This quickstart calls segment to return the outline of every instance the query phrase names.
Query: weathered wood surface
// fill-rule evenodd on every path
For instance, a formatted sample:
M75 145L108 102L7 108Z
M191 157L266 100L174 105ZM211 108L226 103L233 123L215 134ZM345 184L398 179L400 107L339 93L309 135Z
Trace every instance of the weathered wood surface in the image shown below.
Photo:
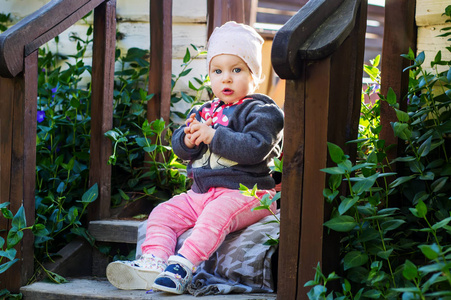
M109 220L103 220L91 221L89 224L89 232L97 241L102 242L127 243L133 244L137 243L138 228L142 221L128 220L118 220L113 219Z
M345 0L332 7L328 1L313 1L306 4L275 36L272 55L273 66L278 74L287 81L285 108L285 131L284 164L281 209L281 226L278 281L278 299L308 299L306 294L309 288L303 288L306 282L314 278L315 268L319 261L325 274L337 269L339 256L338 235L323 232L323 223L330 213L330 208L326 206L322 193L327 176L319 170L327 166L327 141L332 142L341 146L347 153L351 153L349 146L345 146L345 141L356 138L359 115L367 4L365 0Z
M150 56L150 64L148 94L154 94L153 98L148 102L147 119L151 121L162 118L168 125L170 114L171 84L172 74L172 0L154 0L150 2L150 25L151 35Z
M381 67L381 93L386 96L390 86L395 92L401 109L405 109L406 105L406 101L402 99L406 94L408 86L409 76L408 72L402 72L403 69L410 65L410 62L399 55L408 53L409 47L416 51L416 30L414 22L415 12L415 1L407 0L387 0L385 5L385 25ZM398 120L393 109L383 100L380 106L380 120L382 127L380 134L380 138L386 140L386 146L393 144L398 144L398 138L394 136L393 130L390 123ZM390 160L397 156L397 150L394 148L388 155Z
M4 32L0 37L0 76L7 77L13 77L24 70L24 63L23 58L38 49L39 47L65 30L105 0L55 0L49 2L36 12L24 18L13 27Z
M417 26L424 26L441 24L445 24L447 17L443 14L447 6L451 4L450 0L416 0L416 5L416 9L415 18Z
M15 214L23 204L26 217L27 225L33 224L35 219L35 204L34 200L35 180L36 150L37 78L38 66L37 51L24 58L26 67L20 76L12 79L0 78L0 95L2 95L0 103L1 137L0 143L1 147L0 163L2 176L0 198L0 203L10 202L10 210ZM0 276L2 286L8 287L11 291L18 291L20 287L26 283L33 273L33 244L34 238L31 232L27 229L21 242L15 247L17 251L16 257L22 259ZM0 218L0 229L11 229L11 220ZM2 237L6 239L5 232L2 232Z
M257 5L258 1L256 0L207 0L207 14L208 38L215 28L219 27L228 21L235 21L238 23L253 24L256 20Z
M35 215L35 193L37 86L38 57L36 49L59 34L100 4L95 13L94 53L93 66L93 110L92 124L91 169L90 180L99 184L99 201L94 204L94 214L91 210L91 218L98 218L108 214L103 211L109 211L110 174L106 163L111 152L111 143L103 137L103 133L112 127L112 103L114 64L115 20L115 0L60 0L50 2L0 35L0 119L1 125L0 132L0 168L1 178L0 203L10 202L10 210L15 214L22 204L24 206L28 225L34 224ZM18 262L0 276L1 285L16 293L21 285L26 284L33 272L33 237L30 231L26 231L23 240L16 246ZM7 229L11 226L9 221L1 218L0 229Z
M113 105L114 75L116 28L116 0L109 0L98 6L94 11L94 34L92 76L91 117L90 167L89 182L91 186L97 183L99 192L97 200L89 206L88 211L90 220L95 220L109 217L110 213L111 195L111 167L108 163L108 159L112 153L112 146L110 141L103 134L112 128L113 122Z

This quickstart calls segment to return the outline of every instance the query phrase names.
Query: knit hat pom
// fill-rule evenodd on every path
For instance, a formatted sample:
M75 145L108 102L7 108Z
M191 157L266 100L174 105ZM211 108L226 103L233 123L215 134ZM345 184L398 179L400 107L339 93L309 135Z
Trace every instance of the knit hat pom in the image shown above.
M262 71L262 45L264 41L262 37L250 26L230 21L220 27L216 27L209 39L207 57L207 66L209 69L211 60L215 56L223 54L229 54L238 56L245 62L253 74L260 78Z

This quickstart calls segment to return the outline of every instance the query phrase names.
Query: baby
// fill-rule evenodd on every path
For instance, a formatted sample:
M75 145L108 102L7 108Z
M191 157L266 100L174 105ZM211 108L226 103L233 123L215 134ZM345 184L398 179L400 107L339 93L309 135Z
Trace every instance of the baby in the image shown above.
M184 125L175 131L172 138L173 151L182 159L190 161L187 168L188 176L193 179L193 184L189 192L178 195L156 207L151 213L148 220L145 240L142 245L142 257L134 261L118 261L110 263L107 268L107 279L116 287L122 289L154 289L182 295L192 280L192 275L198 265L209 258L218 248L229 233L242 229L258 221L271 213L265 210L251 210L260 204L258 199L242 195L239 190L240 183L250 188L257 184L259 189L258 196L268 194L272 197L275 193L275 183L271 176L269 167L273 159L281 154L281 144L283 132L283 112L270 97L260 94L253 94L261 79L262 38L251 26L229 22L214 30L209 41L207 59L208 69L212 90L217 98L193 109ZM189 228L193 228L191 235L186 239L180 249L175 253L177 238ZM273 203L272 210L276 210L276 203Z

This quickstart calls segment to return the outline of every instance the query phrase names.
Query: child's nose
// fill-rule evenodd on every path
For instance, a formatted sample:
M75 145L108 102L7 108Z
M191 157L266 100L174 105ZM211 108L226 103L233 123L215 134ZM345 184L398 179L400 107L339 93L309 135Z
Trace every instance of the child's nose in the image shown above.
M223 82L231 82L232 80L232 78L230 72L226 72L222 73L224 74L223 78Z

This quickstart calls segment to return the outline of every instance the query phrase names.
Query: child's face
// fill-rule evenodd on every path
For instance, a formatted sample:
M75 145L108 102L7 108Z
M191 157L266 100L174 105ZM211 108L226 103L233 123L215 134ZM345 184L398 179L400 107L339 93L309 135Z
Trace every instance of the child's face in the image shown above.
M235 55L224 54L213 57L211 60L209 71L209 75L213 92L219 99L226 103L233 103L240 100L254 91L255 87L254 81L251 73L245 62L239 57Z

